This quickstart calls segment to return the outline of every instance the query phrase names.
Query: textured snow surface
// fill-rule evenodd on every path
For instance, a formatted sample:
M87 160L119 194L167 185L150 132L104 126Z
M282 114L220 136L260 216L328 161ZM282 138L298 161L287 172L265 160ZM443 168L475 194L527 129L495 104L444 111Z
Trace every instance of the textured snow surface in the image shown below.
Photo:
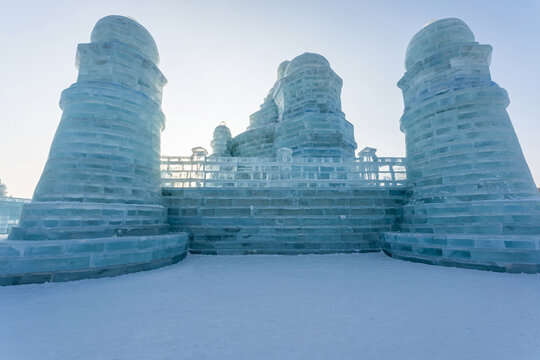
M157 270L112 278L0 288L0 359L431 359L538 359L540 350L540 275L508 274L431 266L395 260L379 254L283 256L189 256L181 263Z

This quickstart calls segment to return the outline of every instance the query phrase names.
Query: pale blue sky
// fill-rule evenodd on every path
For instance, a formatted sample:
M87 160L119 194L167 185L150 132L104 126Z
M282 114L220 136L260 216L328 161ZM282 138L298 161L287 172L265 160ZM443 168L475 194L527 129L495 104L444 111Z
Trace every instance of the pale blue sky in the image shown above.
M115 14L133 17L150 31L157 43L161 57L161 69L170 82L164 89L163 109L167 118L167 126L162 136L162 153L166 155L188 155L195 146L209 147L213 128L221 121L225 121L235 136L249 124L249 115L256 111L275 80L277 67L282 60L290 59L306 51L320 53L328 59L336 73L343 78L342 106L347 118L354 126L359 150L366 146L376 147L380 156L404 156L404 135L398 129L403 107L401 92L395 85L402 75L405 50L411 37L429 21L447 17L459 17L469 25L480 43L494 46L491 71L493 79L509 92L511 103L508 109L535 180L540 185L540 72L540 0L500 1L436 1L432 0L402 1L149 1L54 1L0 0L0 41L2 45L0 95L0 176L12 196L30 197L42 171L52 139L61 115L58 103L61 91L75 82L77 73L74 65L76 46L89 41L90 33L97 20L106 15Z

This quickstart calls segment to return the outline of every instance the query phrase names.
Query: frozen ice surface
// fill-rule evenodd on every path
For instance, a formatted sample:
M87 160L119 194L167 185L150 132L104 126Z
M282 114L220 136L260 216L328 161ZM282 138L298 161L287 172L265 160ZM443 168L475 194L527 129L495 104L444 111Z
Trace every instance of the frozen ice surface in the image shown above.
M380 254L308 256L190 256L180 264L152 271L105 279L0 288L1 317L0 328L0 359L341 359L537 359L540 352L540 306L539 275L515 275L431 266L395 260Z

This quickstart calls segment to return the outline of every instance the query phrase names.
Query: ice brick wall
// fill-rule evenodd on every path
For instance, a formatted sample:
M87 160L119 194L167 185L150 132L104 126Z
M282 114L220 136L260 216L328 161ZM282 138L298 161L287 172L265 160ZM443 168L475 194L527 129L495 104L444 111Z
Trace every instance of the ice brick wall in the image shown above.
M405 106L400 129L405 133L407 154L407 178L411 193L411 203L403 208L402 234L385 235L384 249L394 256L441 264L506 270L535 272L540 261L538 241L540 234L540 199L506 109L509 103L507 92L492 81L489 69L492 47L475 42L473 33L464 22L458 19L444 19L428 25L415 35L408 46L406 57L406 73L397 85L402 89Z
M22 213L20 225L11 232L10 239L30 240L61 239L116 236L121 235L149 235L167 232L166 209L162 206L159 163L160 151L160 134L164 127L164 116L161 110L161 95L166 79L157 67L159 57L155 43L148 31L131 19L119 16L109 16L98 21L92 32L90 43L78 45L76 65L79 71L77 82L63 92L60 101L63 114L52 144L47 162L33 196L32 203L25 206Z

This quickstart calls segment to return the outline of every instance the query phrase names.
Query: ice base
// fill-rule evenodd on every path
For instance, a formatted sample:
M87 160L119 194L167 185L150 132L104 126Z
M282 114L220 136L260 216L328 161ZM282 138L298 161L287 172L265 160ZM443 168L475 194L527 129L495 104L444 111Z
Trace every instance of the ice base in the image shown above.
M164 235L61 240L33 241L0 239L0 282L1 286L35 283L56 282L115 276L138 271L149 270L176 263L183 259L187 255L188 241L188 235L184 233L173 233Z

